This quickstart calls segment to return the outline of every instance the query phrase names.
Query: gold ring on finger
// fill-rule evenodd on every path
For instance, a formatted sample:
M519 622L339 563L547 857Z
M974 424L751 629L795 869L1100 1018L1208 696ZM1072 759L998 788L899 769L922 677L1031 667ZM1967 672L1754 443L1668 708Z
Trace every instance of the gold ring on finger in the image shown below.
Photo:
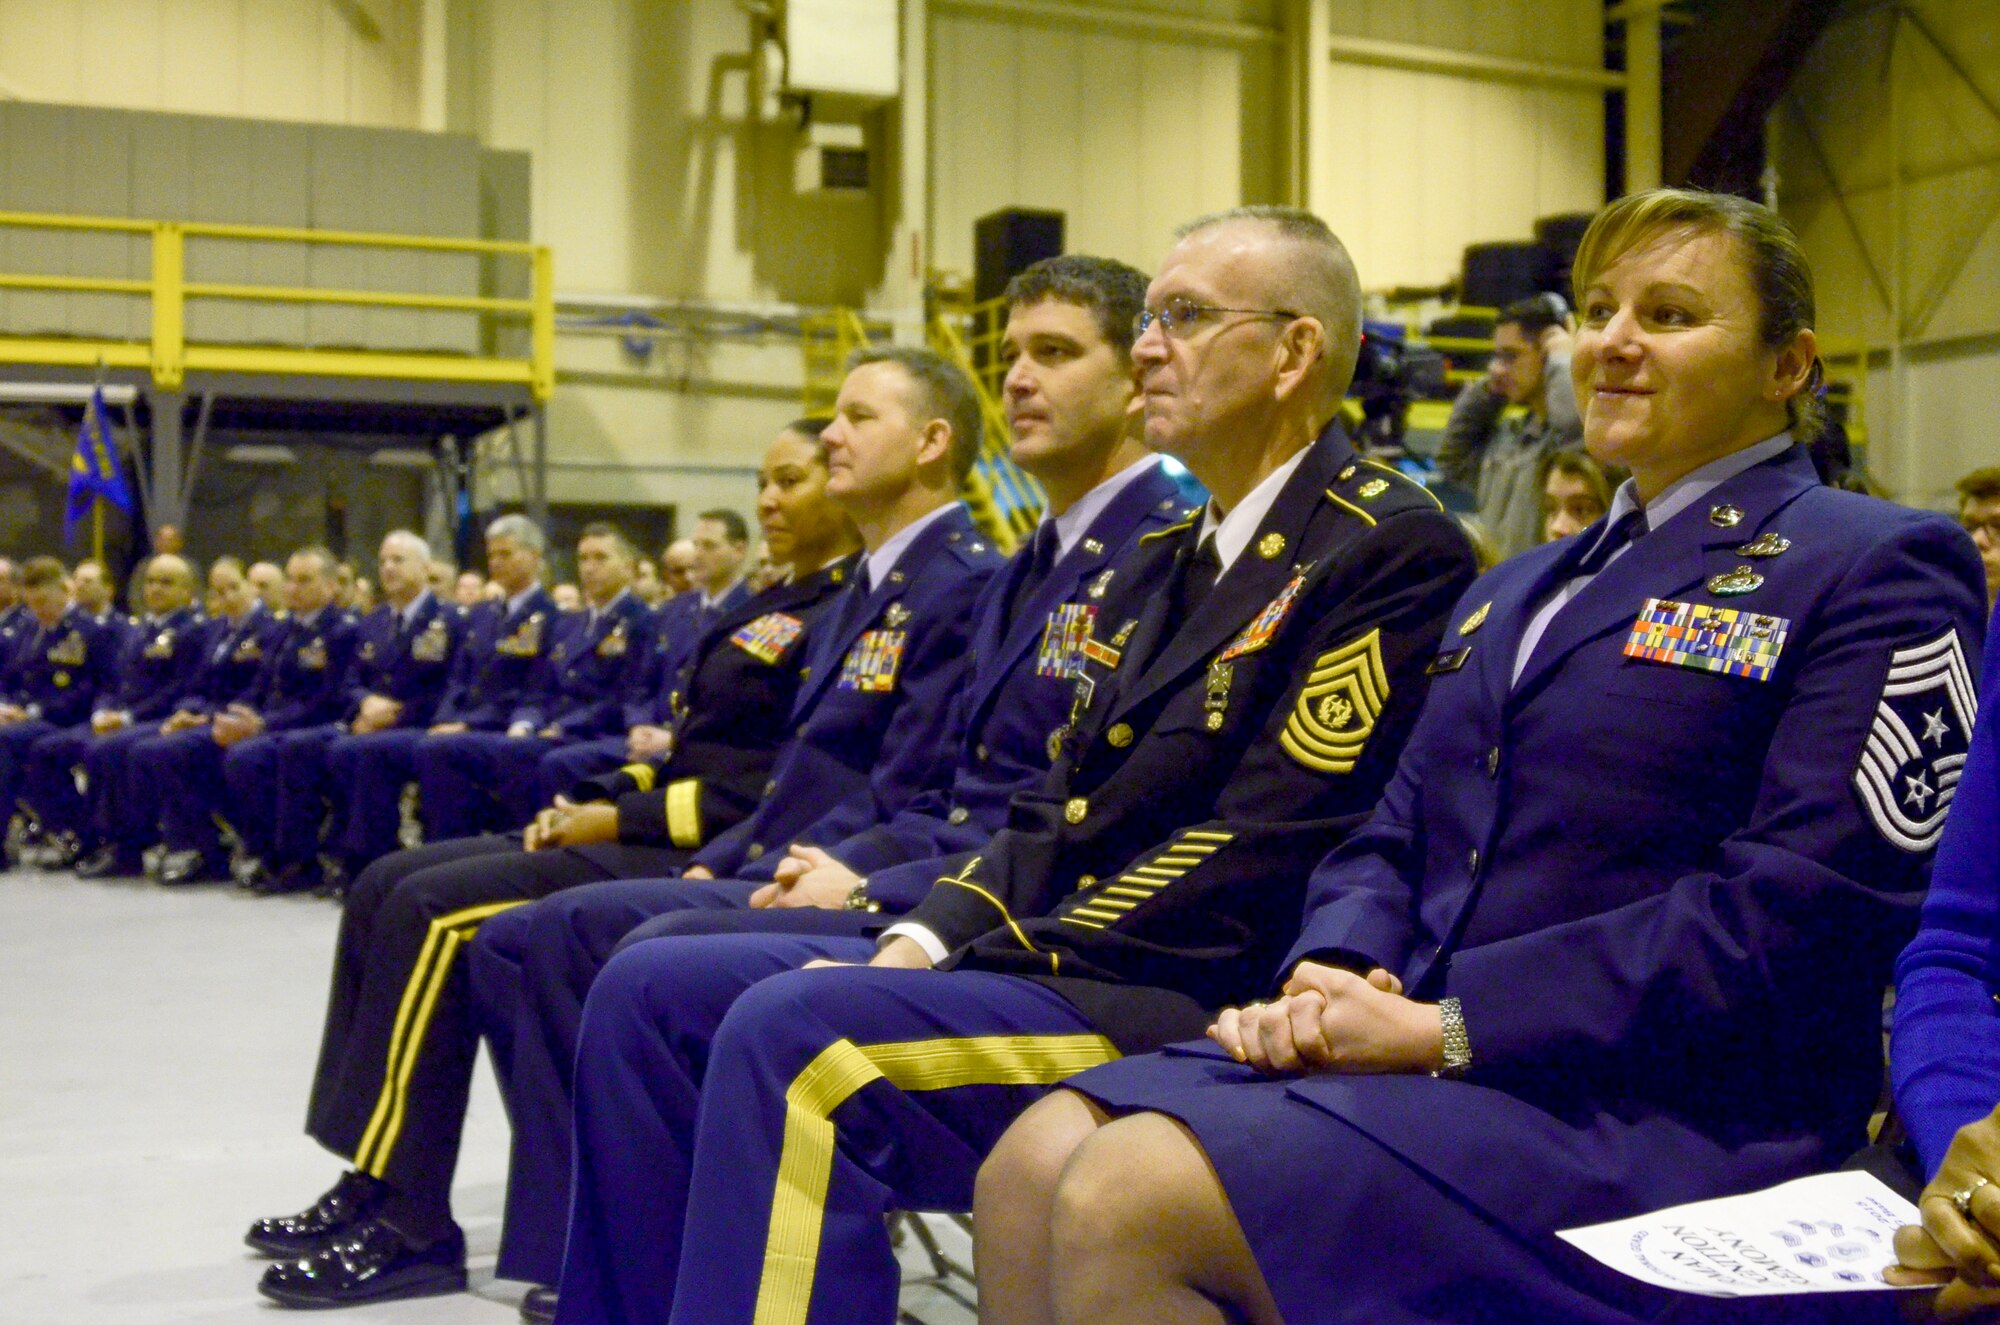
M1971 1202L1975 1193L1982 1188L1990 1185L1990 1180L1981 1176L1963 1190L1951 1194L1949 1199L1961 1216L1971 1219Z

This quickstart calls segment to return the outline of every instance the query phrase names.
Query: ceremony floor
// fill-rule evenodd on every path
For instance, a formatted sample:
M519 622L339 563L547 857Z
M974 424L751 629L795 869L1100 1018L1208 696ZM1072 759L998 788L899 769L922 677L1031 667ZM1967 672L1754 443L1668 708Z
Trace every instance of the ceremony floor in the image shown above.
M505 1179L506 1121L491 1075L482 1063L474 1089L453 1201L472 1250L472 1293L290 1318L254 1292L262 1264L239 1240L250 1219L306 1205L341 1167L299 1129L317 1044L338 910L332 902L307 898L264 899L219 885L171 891L139 881L79 881L70 875L18 870L0 876L0 1315L10 1325L228 1325L314 1319L330 1325L492 1325L513 1320L523 1286L492 1277ZM929 1267L912 1239L905 1244L905 1320L959 1325L975 1315L920 1278ZM943 1220L932 1220L946 1251L964 1263L971 1257L965 1236Z

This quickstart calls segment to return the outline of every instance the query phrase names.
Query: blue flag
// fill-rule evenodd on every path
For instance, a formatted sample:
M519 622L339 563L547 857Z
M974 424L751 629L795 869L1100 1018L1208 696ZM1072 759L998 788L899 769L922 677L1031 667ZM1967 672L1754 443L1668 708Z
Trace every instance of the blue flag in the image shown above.
M100 386L94 388L86 408L72 460L63 535L66 543L71 540L77 522L90 511L96 499L103 498L129 515L133 514L133 505L119 465L102 390Z

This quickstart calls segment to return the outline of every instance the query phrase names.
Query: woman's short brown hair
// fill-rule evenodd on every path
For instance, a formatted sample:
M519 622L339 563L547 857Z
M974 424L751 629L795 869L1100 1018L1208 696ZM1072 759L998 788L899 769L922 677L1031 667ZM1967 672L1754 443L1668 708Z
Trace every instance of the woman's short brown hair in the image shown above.
M1771 349L1790 342L1800 331L1813 329L1816 315L1812 273L1795 233L1773 209L1734 195L1691 189L1664 188L1629 195L1609 205L1593 220L1579 246L1571 270L1577 306L1582 307L1584 292L1610 264L1639 246L1675 231L1691 235L1720 232L1738 239L1760 307L1760 340ZM1825 427L1825 405L1819 394L1824 378L1824 367L1816 357L1804 387L1786 401L1789 425L1795 441L1808 443Z

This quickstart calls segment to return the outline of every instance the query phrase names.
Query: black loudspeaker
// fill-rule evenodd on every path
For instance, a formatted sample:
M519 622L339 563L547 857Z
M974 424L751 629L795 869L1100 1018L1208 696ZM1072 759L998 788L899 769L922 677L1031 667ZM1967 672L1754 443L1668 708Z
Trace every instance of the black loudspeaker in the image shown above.
M1475 307L1500 308L1517 300L1531 297L1541 291L1547 265L1546 253L1540 245L1530 242L1502 242L1471 245L1464 250L1461 283L1461 304Z
M974 300L981 303L1001 297L1009 280L1036 261L1063 254L1065 241L1065 215L1059 212L1009 208L975 220L975 261Z

